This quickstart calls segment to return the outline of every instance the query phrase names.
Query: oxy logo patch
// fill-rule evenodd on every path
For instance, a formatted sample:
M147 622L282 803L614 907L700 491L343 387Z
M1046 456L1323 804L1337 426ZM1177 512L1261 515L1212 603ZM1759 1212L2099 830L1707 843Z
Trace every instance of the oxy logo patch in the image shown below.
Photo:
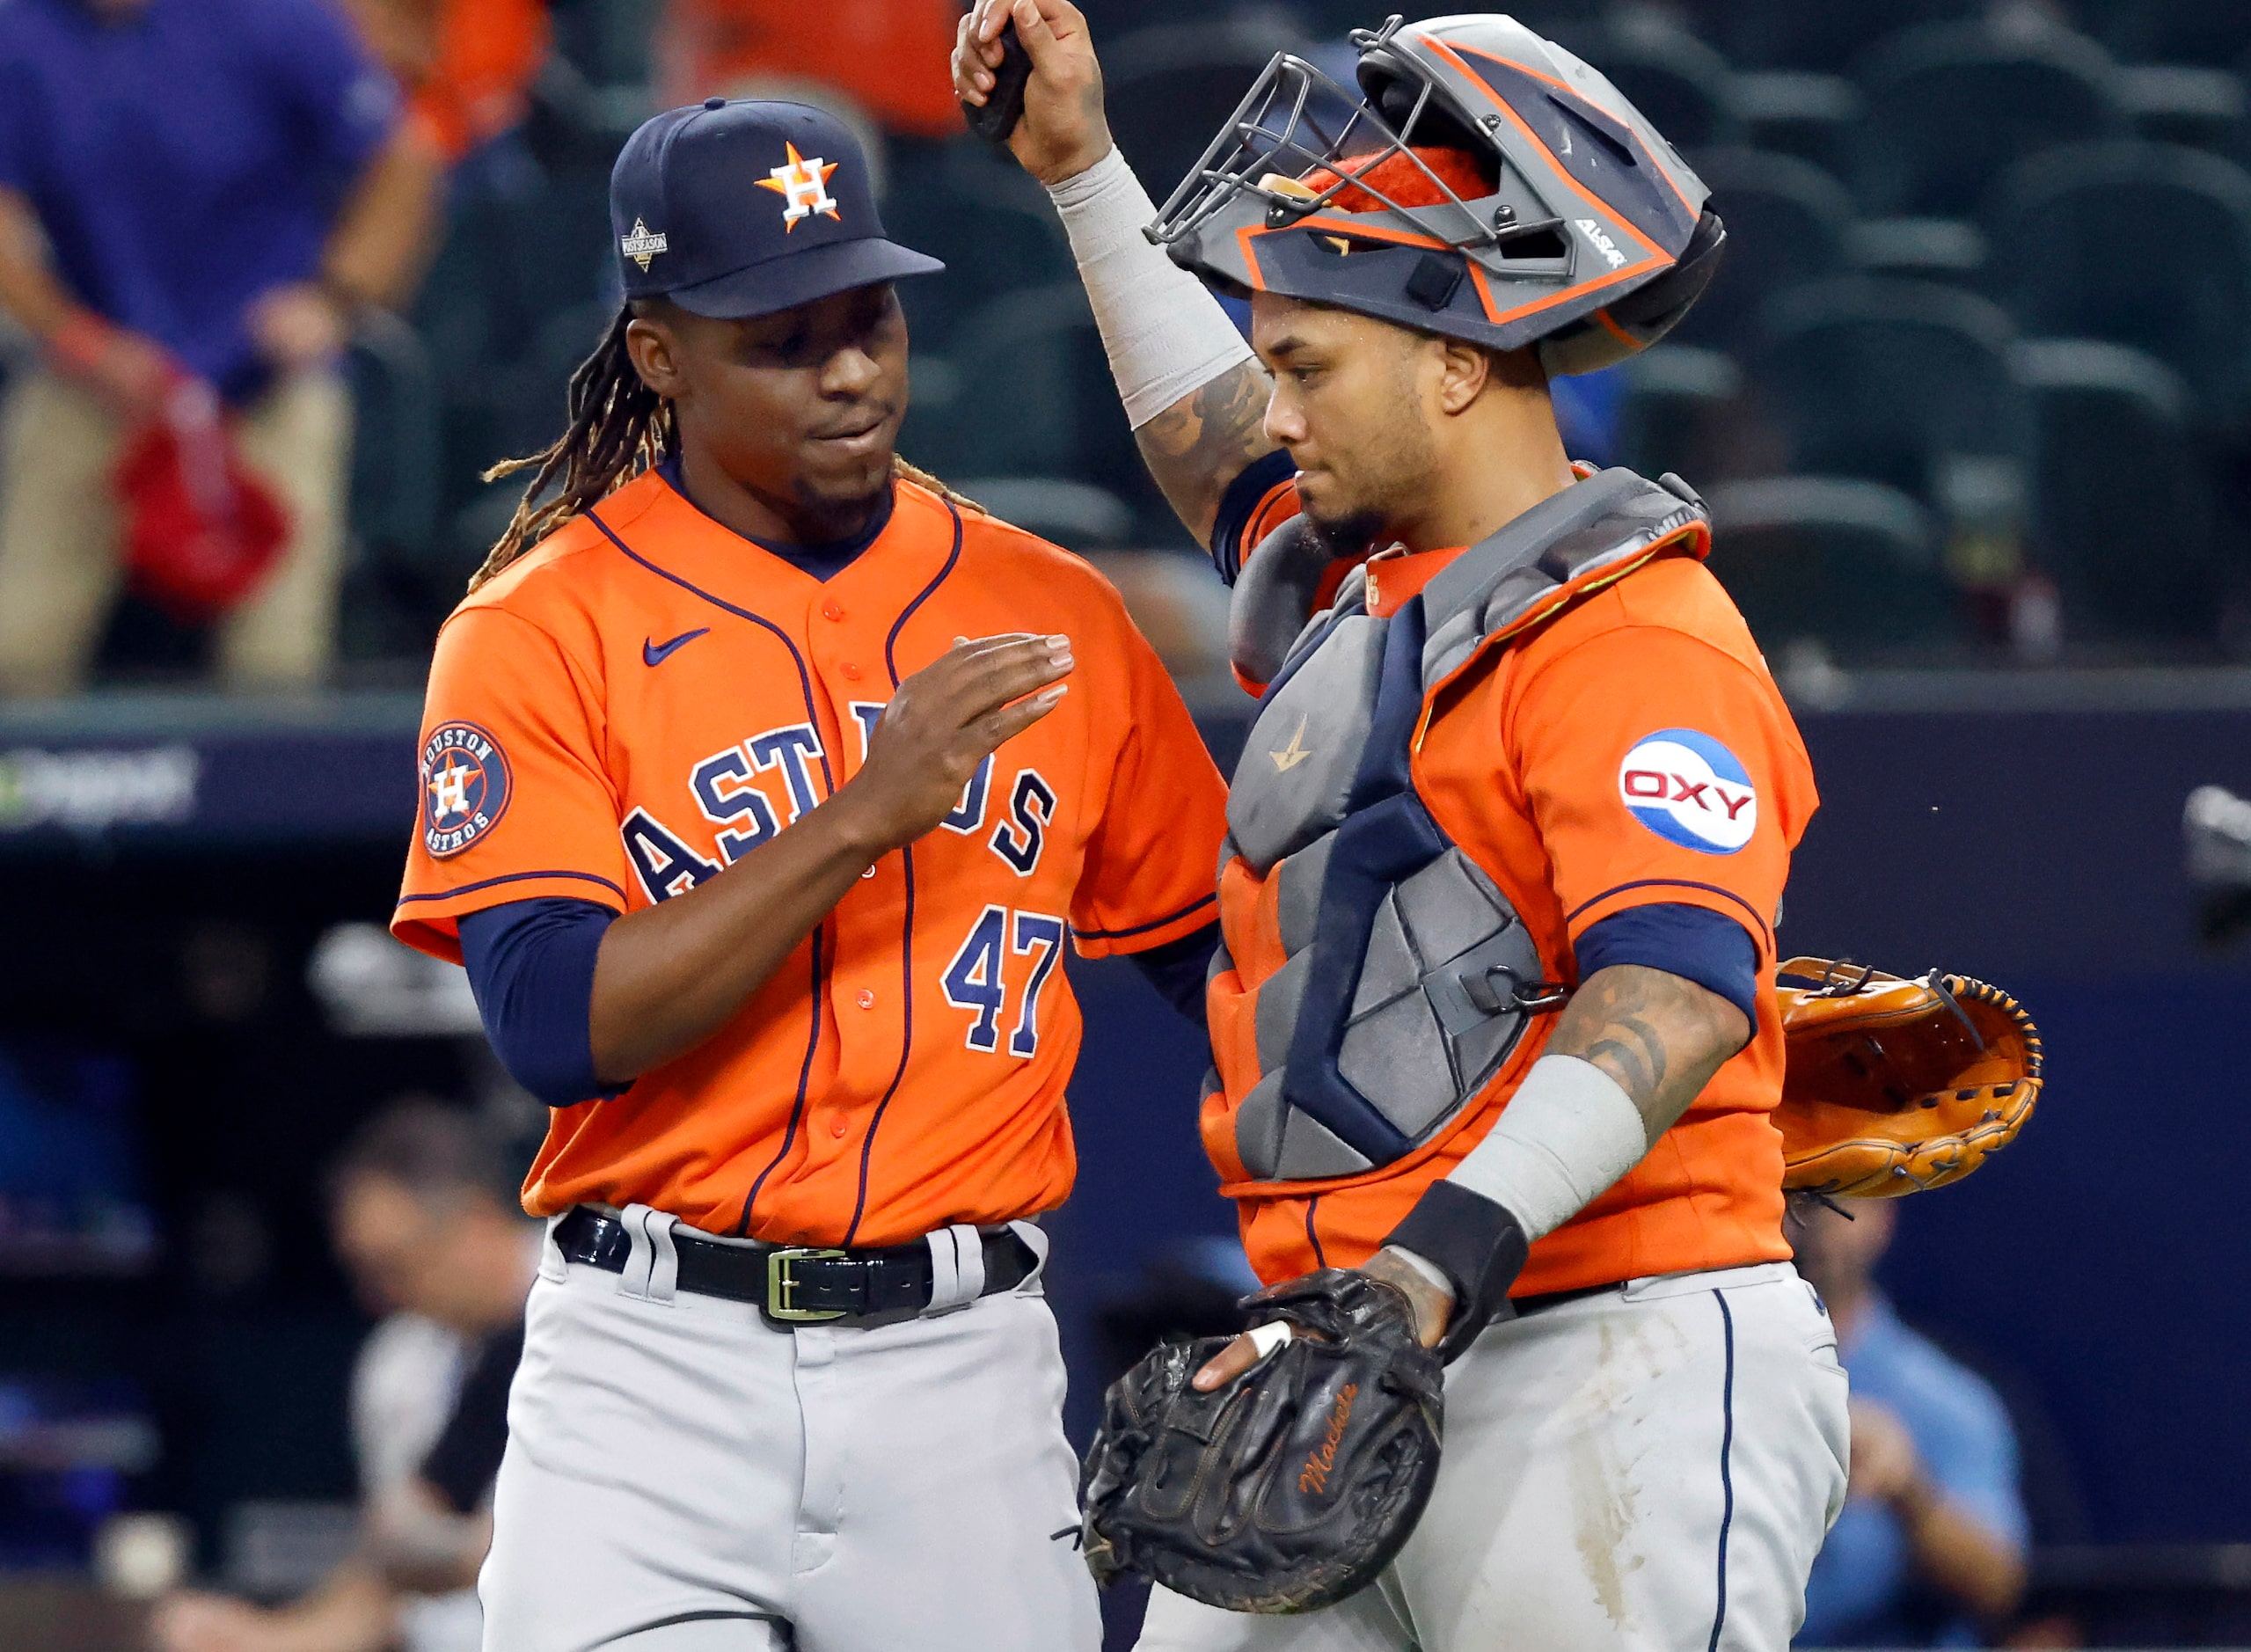
M1662 837L1692 850L1714 855L1736 853L1751 839L1758 823L1758 798L1746 769L1724 744L1700 731L1672 727L1641 737L1623 758L1619 775L1619 796L1633 816Z
M510 797L509 771L505 755L492 736L471 722L450 722L441 725L427 738L420 757L423 826L427 852L441 859L461 852L491 830L504 813Z

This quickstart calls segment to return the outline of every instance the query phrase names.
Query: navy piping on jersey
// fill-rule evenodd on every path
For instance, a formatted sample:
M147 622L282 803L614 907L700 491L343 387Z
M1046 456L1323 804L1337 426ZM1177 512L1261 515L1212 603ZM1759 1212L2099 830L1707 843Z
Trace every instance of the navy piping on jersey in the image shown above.
M788 651L797 669L808 723L817 728L820 720L814 703L808 667L790 636L772 621L716 596L632 551L590 507L585 514L603 535L630 560L722 610L771 632ZM785 1139L775 1158L753 1183L735 1232L747 1234L758 1191L793 1146L807 1104L809 1075L819 1039L822 997L825 990L819 927L813 932L810 1025L807 1051ZM825 744L820 757L825 791L832 795L837 788Z
M1652 878L1625 882L1601 892L1581 904L1566 916L1567 926L1586 910L1617 894L1641 888L1690 888L1721 896L1743 909L1750 917L1757 935L1771 951L1773 946L1772 932L1765 918L1740 895L1719 886L1689 880Z
M1728 1595L1727 1576L1728 1546L1734 1503L1731 1473L1733 1423L1732 1399L1736 1357L1731 1313L1722 1291L1715 1290L1713 1293L1721 1312L1725 1349L1725 1372L1723 1385L1723 1428L1720 1469L1724 1502L1717 1551L1717 1584L1715 1614L1707 1652L1717 1652L1725 1624Z
M583 872L557 869L544 871L530 871L499 875L433 893L401 895L397 903L402 905L415 903L439 901L514 881L556 879L581 881L597 884L617 895L621 903L625 901L625 890L608 879Z
M793 1145L807 1105L810 1071L817 1050L822 1017L822 997L825 990L822 961L823 930L817 925L811 932L811 1028L794 1101L783 1141L774 1157L755 1180L746 1197L740 1219L734 1230L736 1236L748 1235L756 1199L771 1173L785 1161Z
M1084 940L1115 939L1130 938L1178 922L1208 905L1216 903L1217 896L1215 893L1202 895L1173 913L1141 925L1116 930L1093 930L1072 927L1074 938Z
M912 959L916 890L912 845L902 849L905 895L902 943L903 1030L900 1059L892 1078L872 1116L863 1144L854 1213L842 1243L849 1247L856 1236L865 1212L874 1139L888 1107L901 1085L910 1061L914 1032ZM900 682L895 660L895 643L905 623L946 579L958 561L963 538L963 523L951 501L944 502L954 523L953 543L945 564L920 593L903 610L885 640L886 671L895 695Z
M1305 1232L1318 1268L1327 1268L1325 1254L1315 1228L1315 1217L1320 1195L1315 1194L1307 1202L1305 1218Z
M631 560L655 574L722 610L771 632L790 653L800 679L800 690L809 724L818 728L820 720L815 706L808 668L795 644L780 626L765 618L723 600L634 552L603 520L591 507L584 514L611 544ZM836 786L825 745L820 755L825 788L832 794Z
M952 544L946 561L934 577L902 610L887 637L885 647L886 669L895 691L898 685L899 676L895 662L895 644L904 625L947 578L956 565L962 547L964 527L960 513L951 501L940 498L953 522Z

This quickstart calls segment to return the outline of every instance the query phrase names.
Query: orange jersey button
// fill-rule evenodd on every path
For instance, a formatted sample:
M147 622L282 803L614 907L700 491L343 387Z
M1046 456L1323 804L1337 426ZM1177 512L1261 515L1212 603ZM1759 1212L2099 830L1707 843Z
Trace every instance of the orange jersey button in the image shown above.
M860 668L853 662L846 662L841 663L838 668L840 674L849 681L858 681L861 675Z
M845 617L845 610L832 596L823 603L821 611L825 619L834 622L841 622Z
M862 1010L872 1010L876 1005L876 996L873 990L863 989L857 994L856 1002Z
M830 1132L833 1137L842 1139L846 1136L848 1129L847 1121L843 1114L839 1113L832 1115L830 1124Z

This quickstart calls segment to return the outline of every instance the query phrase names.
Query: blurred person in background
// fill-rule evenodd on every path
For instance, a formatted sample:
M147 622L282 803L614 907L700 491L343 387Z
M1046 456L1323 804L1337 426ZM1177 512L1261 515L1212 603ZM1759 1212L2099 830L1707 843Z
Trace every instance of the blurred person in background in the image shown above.
M377 1115L353 1139L332 1172L334 1245L365 1305L385 1316L364 1342L354 1372L350 1420L362 1482L363 1534L356 1550L303 1600L272 1611L221 1596L184 1590L160 1603L152 1620L152 1645L167 1652L477 1652L483 1628L472 1583L490 1539L488 1494L506 1443L506 1395L522 1348L523 1305L536 1267L538 1229L520 1214L501 1154L471 1115L433 1101L409 1098Z
M1808 1206L1795 1240L1797 1268L1823 1297L1838 1332L1840 1358L1851 1380L1852 1445L1848 1500L1813 1568L1799 1647L1982 1645L1977 1626L2006 1619L2025 1590L2028 1525L2019 1485L2017 1443L2004 1405L1989 1384L1901 1321L1873 1276L1897 1229L1897 1201L1848 1200L1841 1209Z
M398 83L405 95L404 132L427 163L448 168L519 126L527 111L529 89L547 57L551 35L546 0L345 0L369 48Z
M953 0L827 0L813 19L799 0L668 0L654 40L653 69L662 106L685 106L712 95L799 101L821 108L844 121L861 143L881 194L886 131L920 138L949 139L960 135L962 121L946 65L962 7Z
M0 410L0 694L53 694L81 683L124 574L113 471L130 438L173 412L183 383L207 384L224 406L243 470L278 502L286 527L278 557L217 625L217 665L230 685L299 685L319 679L332 654L352 415L339 360L359 308L395 303L420 264L437 179L416 122L401 122L396 86L330 0L18 0L0 8L0 308L31 336L38 362L12 379Z

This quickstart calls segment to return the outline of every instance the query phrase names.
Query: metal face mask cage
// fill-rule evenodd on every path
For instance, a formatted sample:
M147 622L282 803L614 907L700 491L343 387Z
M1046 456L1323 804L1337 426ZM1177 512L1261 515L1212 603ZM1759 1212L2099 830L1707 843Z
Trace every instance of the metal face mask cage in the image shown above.
M1283 51L1269 62L1203 155L1169 197L1144 234L1152 244L1195 254L1187 244L1243 194L1260 201L1268 229L1281 228L1316 213L1348 188L1363 191L1423 235L1459 251L1498 245L1502 239L1556 229L1562 221L1542 207L1529 223L1510 194L1532 193L1519 179L1520 190L1465 201L1411 150L1406 135L1415 131L1431 105L1436 84L1412 59L1396 59L1421 81L1409 116L1396 130L1369 100L1303 58ZM1407 206L1379 186L1348 174L1339 162L1357 162L1355 172L1371 172L1393 155L1403 155L1442 199L1436 205ZM1402 23L1396 13L1378 30L1352 30L1348 39L1361 53L1389 42ZM1322 166L1336 171L1335 180L1317 193L1296 183L1304 173ZM1325 128L1324 117L1337 121L1332 135ZM1484 123L1488 132L1500 120L1488 115ZM1489 136L1480 147L1494 150Z
M1564 331L1672 268L1695 234L1704 188L1677 157L1600 77L1504 18L1445 19L1401 35L1396 14L1378 30L1352 33L1367 92L1346 88L1311 62L1286 52L1275 56L1144 234L1180 265L1224 289L1271 290L1509 350ZM1642 197L1636 204L1602 199L1568 170L1509 102L1501 81L1513 76L1538 87L1546 117L1564 120L1561 151L1569 155L1574 135L1609 157L1612 174ZM1595 87L1578 89L1497 55L1448 25L1486 26L1568 62ZM1490 173L1490 193L1465 197L1414 152L1414 144L1466 150ZM1367 176L1403 155L1431 201L1412 206ZM1473 112L1429 59L1487 99L1487 113ZM1650 340L1615 327L1622 355ZM1318 167L1336 174L1319 189L1299 180ZM1362 192L1350 209L1337 203L1348 190ZM1632 120L1596 101L1595 88Z

